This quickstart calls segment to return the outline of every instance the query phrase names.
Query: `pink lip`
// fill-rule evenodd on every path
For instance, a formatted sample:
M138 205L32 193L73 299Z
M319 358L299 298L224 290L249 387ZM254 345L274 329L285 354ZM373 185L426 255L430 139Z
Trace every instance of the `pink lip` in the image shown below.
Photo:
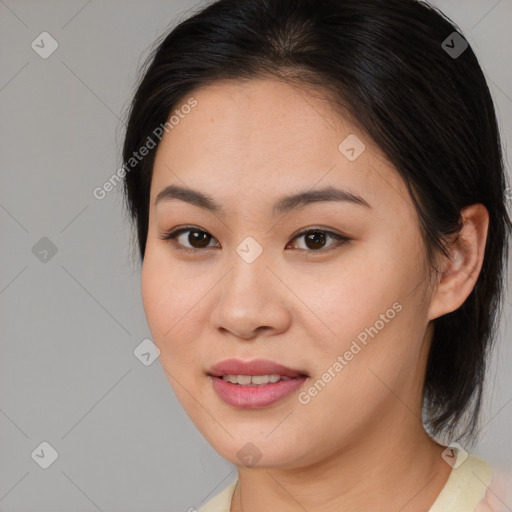
M301 372L267 360L255 360L247 362L230 358L213 366L209 373L214 388L219 397L228 404L235 407L245 409L254 409L270 406L294 392L305 382L308 376ZM230 375L268 375L273 374L290 377L290 380L282 381L260 385L249 385L245 386L224 381L222 375Z
M269 360L258 359L246 362L236 359L227 359L216 364L210 369L209 374L218 377L224 375L267 375L274 374L293 378L296 377L304 376L306 372L303 372L289 368Z

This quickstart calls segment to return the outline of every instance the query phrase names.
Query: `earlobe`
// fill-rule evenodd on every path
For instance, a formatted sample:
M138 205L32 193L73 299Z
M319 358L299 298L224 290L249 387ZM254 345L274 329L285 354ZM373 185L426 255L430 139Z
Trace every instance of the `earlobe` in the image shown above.
M483 264L488 230L489 218L488 211L483 204L478 203L464 208L461 212L463 226L458 236L449 246L450 256L442 258L441 269L437 283L432 296L429 313L429 319L434 319L458 309L465 301L473 289L475 285Z

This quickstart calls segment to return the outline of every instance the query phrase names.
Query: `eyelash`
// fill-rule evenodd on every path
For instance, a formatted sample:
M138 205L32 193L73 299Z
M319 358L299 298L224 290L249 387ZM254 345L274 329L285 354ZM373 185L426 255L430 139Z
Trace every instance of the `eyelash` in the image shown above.
M315 250L309 249L299 249L311 253L324 253L329 251L334 246L339 246L350 242L352 239L325 229L317 228L306 228L295 235L292 239L292 241L305 235L312 233L322 233L340 242L339 244L333 244L326 249L323 248ZM170 242L175 240L180 234L188 232L194 232L209 234L209 233L194 226L186 226L163 234L159 239ZM212 247L206 247L201 249L185 247L175 242L179 250L183 250L192 253L197 253L202 252ZM215 239L213 235L211 239Z

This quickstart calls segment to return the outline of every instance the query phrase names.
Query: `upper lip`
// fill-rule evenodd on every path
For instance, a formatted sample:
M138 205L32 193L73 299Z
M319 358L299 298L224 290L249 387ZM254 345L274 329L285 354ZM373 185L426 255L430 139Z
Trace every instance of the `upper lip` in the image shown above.
M291 378L295 377L308 376L305 372L293 369L269 360L257 359L249 361L244 361L236 359L228 359L219 362L211 367L209 374L218 377L225 375L275 375L285 376Z

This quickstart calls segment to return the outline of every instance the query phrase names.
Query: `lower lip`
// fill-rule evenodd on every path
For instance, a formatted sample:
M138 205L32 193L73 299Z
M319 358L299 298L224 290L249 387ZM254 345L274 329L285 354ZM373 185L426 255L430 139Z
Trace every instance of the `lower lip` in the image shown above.
M283 399L301 387L307 377L294 378L273 383L258 385L245 385L233 384L219 377L211 376L214 388L220 398L229 405L239 408L248 409L261 408L269 406Z

